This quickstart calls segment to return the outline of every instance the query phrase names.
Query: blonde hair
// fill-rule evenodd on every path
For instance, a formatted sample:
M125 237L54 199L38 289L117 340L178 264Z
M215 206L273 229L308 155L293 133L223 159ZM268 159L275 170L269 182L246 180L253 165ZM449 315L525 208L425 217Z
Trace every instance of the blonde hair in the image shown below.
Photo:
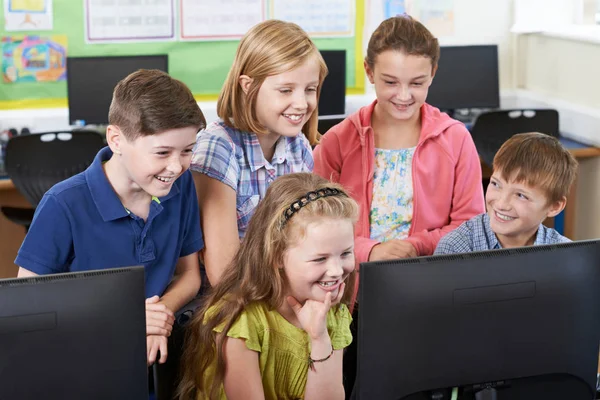
M539 188L545 192L549 204L556 202L567 196L577 174L578 163L571 153L561 144L557 138L539 132L533 132L514 135L504 143L496 154L493 161L493 172L498 172L503 179L518 182L523 182L529 186Z
M297 24L276 20L267 20L252 27L242 39L239 44L234 61L219 96L217 104L217 113L226 125L239 130L259 134L264 134L268 133L265 127L258 121L255 110L258 92L262 84L267 77L290 71L300 66L310 58L314 58L319 63L319 84L317 88L317 100L319 97L323 81L328 72L327 67L319 51L306 33ZM318 123L318 112L315 108L308 122L303 126L302 131L313 146L319 142ZM247 75L253 80L246 94L242 89L238 79L243 75Z
M245 237L233 261L224 272L220 281L211 291L202 308L198 310L188 328L182 363L182 378L178 390L179 399L188 399L201 393L210 398L216 398L224 379L225 367L223 348L226 335L215 335L214 327L223 327L222 332L226 334L247 305L256 302L263 302L271 309L276 309L283 304L286 287L286 278L279 266L283 264L284 253L288 247L305 236L307 225L316 218L348 219L355 223L358 217L358 205L340 186L311 173L296 173L282 176L271 184L264 199L260 202L251 220ZM321 198L307 202L290 217L286 217L286 209L308 193L326 188L338 189L340 194ZM354 291L356 276L354 270L347 279L345 291L341 302L349 306ZM206 382L204 376L207 369L216 360L216 374L212 382Z

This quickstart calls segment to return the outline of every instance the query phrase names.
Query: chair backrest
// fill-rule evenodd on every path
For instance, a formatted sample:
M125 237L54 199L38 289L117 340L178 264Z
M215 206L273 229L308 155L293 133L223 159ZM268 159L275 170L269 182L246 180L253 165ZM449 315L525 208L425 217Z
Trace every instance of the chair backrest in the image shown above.
M494 156L505 141L515 134L531 132L538 132L557 137L559 136L559 120L558 111L551 109L516 109L514 110L505 110L485 112L479 115L475 121L471 130L471 134L479 154L485 163L491 166L493 161Z
M71 131L52 132L13 137L7 142L5 164L7 174L21 194L35 207L39 203L45 192L57 183L85 170L93 161L96 154L104 145L103 137L97 132L91 131Z

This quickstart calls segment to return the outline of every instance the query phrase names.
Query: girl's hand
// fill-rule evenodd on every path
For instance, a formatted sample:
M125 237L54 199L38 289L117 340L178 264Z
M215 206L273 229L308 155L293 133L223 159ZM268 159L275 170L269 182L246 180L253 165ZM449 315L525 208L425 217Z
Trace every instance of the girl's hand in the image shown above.
M340 286L338 293L333 300L331 292L327 293L324 302L312 300L307 300L302 306L294 297L288 296L286 300L294 312L301 326L308 334L311 340L319 340L328 335L327 326L327 315L331 305L339 302L342 298L345 287L345 281Z

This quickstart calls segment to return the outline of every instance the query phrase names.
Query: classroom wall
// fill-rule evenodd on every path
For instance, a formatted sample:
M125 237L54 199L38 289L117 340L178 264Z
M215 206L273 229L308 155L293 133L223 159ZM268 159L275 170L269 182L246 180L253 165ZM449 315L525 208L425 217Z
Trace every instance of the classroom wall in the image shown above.
M513 0L454 0L455 18L455 31L453 36L443 36L439 37L441 45L482 44L497 44L499 49L500 90L513 89L515 83L513 78L512 35L509 30L513 22Z
M597 71L600 64L600 42L595 42L549 36L545 34L537 33L533 34L521 35L518 40L519 76L517 87L525 89L535 91L546 96L554 97L583 106L600 109L600 79L597 79Z
M540 33L519 35L517 43L516 54L519 60L516 83L519 89L534 93L541 98L551 99L551 104L561 108L561 126L566 127L582 139L600 146L600 79L597 79L597 67L600 63L600 41L552 36ZM577 193L576 238L600 238L600 163L600 157L581 161Z
M513 75L513 37L510 33L510 28L513 22L513 0L454 0L454 28L451 34L436 31L435 26L427 26L439 40L441 45L497 44L499 48L499 60L500 86L501 90L512 89L515 85ZM370 0L365 3L366 11L365 31L363 47L366 49L370 35L384 18L382 0Z

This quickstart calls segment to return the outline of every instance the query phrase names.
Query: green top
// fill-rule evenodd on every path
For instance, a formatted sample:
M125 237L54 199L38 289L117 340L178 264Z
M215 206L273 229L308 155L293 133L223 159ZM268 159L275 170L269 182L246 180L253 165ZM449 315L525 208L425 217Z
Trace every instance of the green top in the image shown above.
M245 339L246 345L249 349L259 353L259 366L262 378L265 399L299 399L304 397L309 367L308 360L310 353L310 340L306 332L290 323L276 310L271 310L263 303L252 303L244 310L228 332L228 337ZM332 307L327 316L327 326L333 349L338 350L347 347L352 341L352 336L350 331L351 315L347 307L343 304L338 307ZM205 387L209 387L214 375L215 359L205 373ZM222 388L220 399L227 399ZM206 399L207 395L199 394L198 399ZM223 326L215 328L215 332L221 332Z

